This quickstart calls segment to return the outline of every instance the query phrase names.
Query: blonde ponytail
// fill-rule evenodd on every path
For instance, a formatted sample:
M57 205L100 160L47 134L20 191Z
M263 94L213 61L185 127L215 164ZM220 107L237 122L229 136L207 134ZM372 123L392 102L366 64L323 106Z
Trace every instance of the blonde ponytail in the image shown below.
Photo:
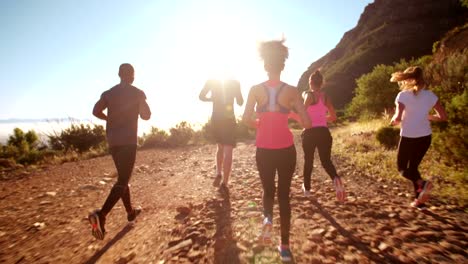
M410 66L404 72L399 71L392 74L390 81L393 82L398 82L401 90L412 90L415 95L421 90L426 88L426 83L423 77L423 71L421 67L415 66Z

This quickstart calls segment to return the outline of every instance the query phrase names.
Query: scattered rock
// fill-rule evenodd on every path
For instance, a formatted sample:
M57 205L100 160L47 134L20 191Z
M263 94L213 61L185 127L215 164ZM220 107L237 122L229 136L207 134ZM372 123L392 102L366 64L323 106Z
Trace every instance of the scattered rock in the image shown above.
M37 229L37 230L41 230L45 228L46 226L47 225L43 222L37 222L33 224L33 227Z
M57 193L58 192L54 192L53 191L49 192L46 192L46 195L53 197L55 197Z
M191 239L187 239L189 240L185 240L177 244L170 248L165 251L166 253L171 254L177 252L177 251L182 249L191 247L193 243Z
M132 252L128 253L128 254L124 256L119 258L115 263L118 264L126 264L133 260L136 256L136 253L135 252Z
M387 243L381 242L378 247L378 248L380 251L384 251L390 247L386 244Z
M179 206L181 207L177 207L176 209L178 213L187 215L191 213L190 212L193 210L189 207L185 206Z

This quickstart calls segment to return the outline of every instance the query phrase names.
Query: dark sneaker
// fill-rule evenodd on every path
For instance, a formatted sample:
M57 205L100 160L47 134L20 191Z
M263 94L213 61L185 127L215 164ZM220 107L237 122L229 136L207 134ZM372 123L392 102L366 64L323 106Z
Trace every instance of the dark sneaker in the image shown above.
M431 191L433 186L431 182L427 181L422 181L424 182L420 185L418 190L416 191L419 193L417 199L420 204L423 204L429 200L430 195L430 191Z
M139 206L135 208L133 208L132 212L127 214L127 218L128 222L132 222L135 221L136 217L142 212L142 208Z
M91 229L92 233L93 236L98 239L103 240L105 235L105 227L104 229L105 223L105 217L104 217L100 214L100 210L96 210L88 216L88 219L91 225Z
M335 177L333 182L335 187L336 195L338 201L343 202L346 200L346 195L345 191L344 186L340 177Z
M292 261L292 254L288 245L280 245L279 244L278 249L280 256L282 262L288 262Z
M425 204L423 203L421 203L417 200L419 199L415 199L410 205L414 208L415 208L421 211L427 210L427 208Z
M264 244L268 244L272 242L272 220L267 217L265 217L263 221L263 223L261 233L259 237L259 242Z
M223 195L229 195L229 190L228 186L224 183L221 183L219 186L218 191Z
M215 187L219 187L220 185L221 179L222 181L222 176L221 174L217 174L214 181L213 182L213 186Z

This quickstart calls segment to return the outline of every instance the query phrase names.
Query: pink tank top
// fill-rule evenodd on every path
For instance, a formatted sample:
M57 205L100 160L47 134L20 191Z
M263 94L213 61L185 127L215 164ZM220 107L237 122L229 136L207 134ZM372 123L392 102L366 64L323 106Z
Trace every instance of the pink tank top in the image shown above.
M273 87L269 87L262 85L265 89L268 95L268 101L266 105L257 107L257 114L259 119L256 136L256 145L258 148L273 149L281 149L289 147L294 144L293 136L288 126L289 109L282 106L277 103L278 96L283 88L286 84L282 83L278 90Z
M307 110L308 115L312 122L312 127L327 127L327 113L328 109L323 101L323 97L321 93L319 95L319 99L317 103L313 105L308 105Z

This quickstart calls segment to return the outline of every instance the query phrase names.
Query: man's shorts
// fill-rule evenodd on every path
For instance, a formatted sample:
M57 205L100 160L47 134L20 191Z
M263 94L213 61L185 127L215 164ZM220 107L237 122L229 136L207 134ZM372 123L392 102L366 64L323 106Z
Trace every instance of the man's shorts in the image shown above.
M212 121L212 129L214 138L217 144L230 145L234 147L235 147L236 143L236 120L234 119L216 119L214 118L210 121Z

